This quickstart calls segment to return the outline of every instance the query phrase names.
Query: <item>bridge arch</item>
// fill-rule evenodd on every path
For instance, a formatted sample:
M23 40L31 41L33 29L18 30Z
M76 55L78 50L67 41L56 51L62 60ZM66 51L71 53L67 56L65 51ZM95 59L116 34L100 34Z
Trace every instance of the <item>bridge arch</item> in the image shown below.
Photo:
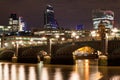
M2 54L6 52L10 52L14 54L15 54L15 51L7 49L8 50L2 50L4 51L0 52L0 54Z
M87 54L94 54L95 52L96 51L92 48L88 46L83 46L85 47L82 47L74 51L73 54L74 55Z
M0 52L0 59L3 60L12 60L12 58L15 53L15 51L7 49Z
M72 55L73 52L78 49L83 47L87 46L94 49L94 51L98 51L101 52L100 44L101 46L100 42L93 42L95 43L91 42L77 42L73 45L72 43L66 44L62 44L61 46L57 47L56 52L55 51L56 55ZM98 45L99 45L99 46L98 47Z

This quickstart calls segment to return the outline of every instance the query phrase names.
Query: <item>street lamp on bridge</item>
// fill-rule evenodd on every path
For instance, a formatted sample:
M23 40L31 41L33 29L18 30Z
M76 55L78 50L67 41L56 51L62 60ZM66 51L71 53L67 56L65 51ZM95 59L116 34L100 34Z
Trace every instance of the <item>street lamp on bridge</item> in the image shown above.
M117 34L118 30L117 28L113 28L112 31L113 34L115 39L117 38Z
M102 55L99 56L99 65L103 65L106 66L107 64L107 55L108 45L108 41L107 32L105 27L102 21L101 21L98 27L98 33L100 34L101 42L101 47Z
M75 42L75 41L77 34L76 32L72 32L71 35L71 39L72 37L73 43L72 43L74 46Z

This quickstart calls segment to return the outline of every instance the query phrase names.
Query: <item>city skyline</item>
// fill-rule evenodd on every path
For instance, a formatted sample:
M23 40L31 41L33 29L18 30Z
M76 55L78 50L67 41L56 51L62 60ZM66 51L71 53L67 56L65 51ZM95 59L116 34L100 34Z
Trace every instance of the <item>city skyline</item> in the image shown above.
M0 1L1 6L0 9L1 11L0 18L1 16L0 25L8 25L8 18L11 13L14 12L19 15L23 17L29 28L36 27L34 28L39 28L43 27L44 21L44 10L46 9L46 5L49 4L53 6L54 7L55 15L55 16L60 27L68 28L72 28L75 29L76 25L83 24L85 27L85 29L93 29L92 16L92 10L97 9L104 9L113 10L115 14L115 27L119 27L120 23L119 18L120 20L119 14L120 12L119 7L120 7L119 3L120 1L118 0L109 0L109 2L106 0L102 0L98 1L94 0L85 0L87 1L81 0L82 1L78 0L73 1L63 0L56 0L58 1L52 0L34 0L36 1L29 0L25 0L17 1L13 0L9 1L7 0L3 0L5 1Z

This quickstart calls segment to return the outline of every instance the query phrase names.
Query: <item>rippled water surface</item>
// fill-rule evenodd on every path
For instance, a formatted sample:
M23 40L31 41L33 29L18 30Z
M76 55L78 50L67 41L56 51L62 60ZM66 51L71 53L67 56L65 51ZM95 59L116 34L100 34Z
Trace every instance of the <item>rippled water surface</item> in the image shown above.
M115 67L109 67L97 66L98 64L97 60L78 60L75 65L50 65L44 64L41 62L38 64L34 64L12 63L0 62L0 80L120 80L120 68L119 66Z

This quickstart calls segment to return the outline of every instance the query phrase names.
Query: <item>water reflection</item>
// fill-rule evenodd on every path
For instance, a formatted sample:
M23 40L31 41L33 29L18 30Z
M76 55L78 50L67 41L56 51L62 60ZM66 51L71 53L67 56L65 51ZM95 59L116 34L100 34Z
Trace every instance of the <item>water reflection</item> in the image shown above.
M77 60L75 65L44 65L43 63L35 64L28 64L12 63L2 63L1 61L0 66L0 80L120 80L120 67L108 67L98 66L98 61L96 60Z
M43 68L42 71L41 76L41 80L49 80L48 72L47 68Z
M3 71L3 79L5 80L9 80L9 65L8 64L4 64Z
M27 80L36 80L36 78L35 67L29 67L29 79Z
M11 80L16 80L17 79L16 75L17 77L16 73L17 73L16 69L16 65L11 65ZM21 75L21 77L22 77L22 76Z
M61 74L61 69L60 68L56 68L55 71L54 80L63 80L62 73Z
M97 67L98 63L98 60L90 60L87 59L83 60L77 60L76 63L76 73L77 71L80 77L81 78L77 79L77 80L81 79L79 80L99 80L102 76L98 70L98 65Z

